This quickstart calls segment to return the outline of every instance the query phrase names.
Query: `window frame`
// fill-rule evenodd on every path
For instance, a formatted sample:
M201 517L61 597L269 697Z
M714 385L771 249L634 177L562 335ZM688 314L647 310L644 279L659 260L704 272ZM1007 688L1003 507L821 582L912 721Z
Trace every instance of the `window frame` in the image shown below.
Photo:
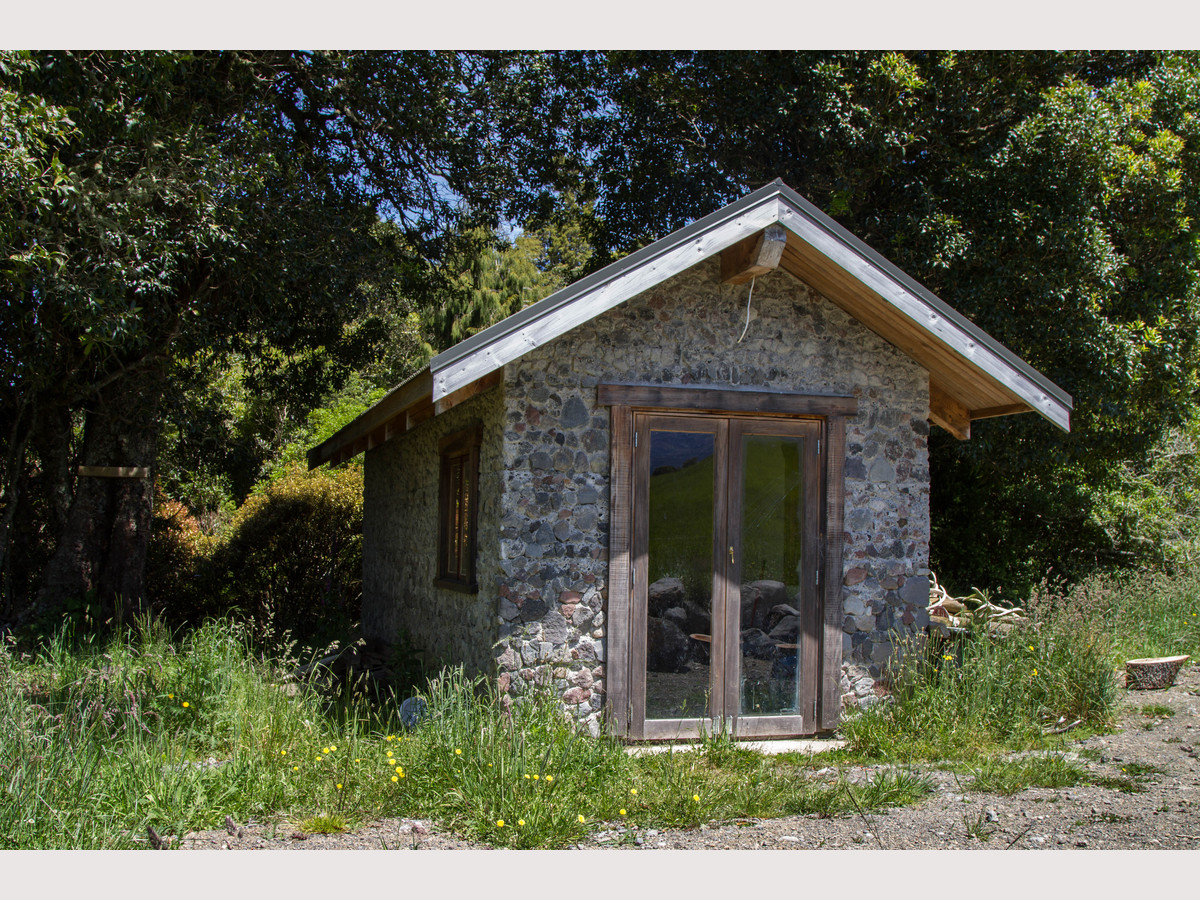
M436 586L464 593L478 593L476 566L479 494L479 467L482 427L478 424L443 436L439 442L438 536ZM465 501L467 517L455 527L455 509ZM455 484L456 471L465 476Z

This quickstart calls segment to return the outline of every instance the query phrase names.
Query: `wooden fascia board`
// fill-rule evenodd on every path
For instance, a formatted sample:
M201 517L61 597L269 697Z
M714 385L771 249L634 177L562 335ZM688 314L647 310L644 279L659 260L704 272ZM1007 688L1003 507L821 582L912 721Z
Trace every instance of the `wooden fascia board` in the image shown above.
M1070 430L1070 409L1051 396L1005 360L976 340L911 291L785 202L780 202L780 222L801 240L841 268L875 295L908 318L941 346L956 354L1005 388L1063 431Z
M657 255L582 294L559 305L548 307L545 313L525 323L519 328L499 336L440 370L433 370L432 396L435 403L489 373L600 315L632 297L659 284L699 262L778 221L780 204L777 197L772 196L724 221L666 249Z
M397 433L397 429L388 427L396 418L429 397L432 383L431 372L426 369L390 392L373 406L319 445L310 449L307 454L308 467L313 470L326 462L341 462L374 445ZM366 440L378 429L374 443Z

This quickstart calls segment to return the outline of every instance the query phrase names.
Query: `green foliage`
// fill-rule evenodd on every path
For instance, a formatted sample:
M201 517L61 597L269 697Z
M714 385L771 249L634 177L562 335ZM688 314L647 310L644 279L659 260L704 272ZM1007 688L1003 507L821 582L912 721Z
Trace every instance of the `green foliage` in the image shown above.
M969 442L931 438L935 567L946 581L1026 593L1049 568L1075 579L1103 563L1148 557L1139 539L1181 526L1144 517L1124 543L1116 474L1125 464L1144 476L1146 459L1168 428L1184 423L1193 408L1197 366L1200 193L1200 75L1195 54L991 52L677 52L610 53L592 60L602 71L610 103L593 124L598 149L588 173L596 196L595 265L632 250L778 176L1075 396L1072 434L1064 436L1034 416L979 421Z
M286 631L303 643L320 643L345 636L357 618L361 594L362 467L349 467L334 471L307 472L294 465L241 505L202 570L219 612L236 610L256 625L263 640L279 639Z
M1060 723L1077 722L1103 727L1110 723L1117 699L1111 644L1090 598L1076 595L1063 602L1036 601L1031 611L1036 627L989 635L981 630L947 640L926 642L923 637L900 645L898 657L889 672L892 699L847 720L843 729L852 750L874 757L899 760L969 758L1002 750L1022 750L1042 745L1044 730Z
M1033 756L1012 760L987 759L981 765L970 770L971 778L967 785L967 790L1011 795L1030 787L1057 788L1076 786L1085 780L1085 771L1060 755Z
M533 692L509 708L493 688L451 670L428 685L428 716L413 732L402 732L387 714L353 698L336 709L307 690L283 691L295 660L265 661L248 653L245 628L211 622L176 643L159 627L141 627L103 642L60 634L33 658L0 648L0 739L10 751L7 802L0 805L0 838L8 848L102 849L142 846L147 825L175 840L189 830L218 826L227 817L293 823L302 830L336 831L382 815L432 818L469 836L507 847L568 847L596 828L690 826L714 819L793 814L846 815L919 800L931 790L928 778L902 770L883 770L865 782L814 779L809 769L735 747L727 738L706 739L698 749L633 758L616 741L580 733L548 692Z
M114 507L83 531L62 510L81 494L70 474L75 457L110 456L113 444L142 447L152 457L165 406L179 467L168 490L206 517L249 489L266 457L256 443L278 451L311 406L340 389L352 367L365 365L373 350L406 328L410 338L391 345L421 350L409 317L413 295L431 298L431 264L455 256L476 228L494 229L503 215L523 219L555 183L569 133L558 130L574 104L553 85L558 63L539 54L400 52L390 53L230 52L4 53L0 58L2 236L9 239L0 268L0 429L9 440L3 474L5 520L0 531L0 576L9 574L10 523L29 533L43 527L55 551L56 574L38 604L61 605L69 596L103 588L90 573L111 571L123 589L140 593L139 551L105 557L109 531L142 535L149 508ZM217 442L231 457L208 462L200 445L221 431L189 418L227 419L205 376L215 359L218 370L232 358L244 369L249 440ZM36 473L58 504L41 517L16 515L16 501ZM194 396L170 377L191 368ZM395 371L412 362L391 357L383 367Z
M444 349L528 306L575 280L592 254L583 232L583 219L588 213L568 194L551 221L536 231L522 231L509 238L480 228L467 236L471 243L461 255L446 261L441 277L444 281L441 303L429 310L429 328L432 338L440 349Z

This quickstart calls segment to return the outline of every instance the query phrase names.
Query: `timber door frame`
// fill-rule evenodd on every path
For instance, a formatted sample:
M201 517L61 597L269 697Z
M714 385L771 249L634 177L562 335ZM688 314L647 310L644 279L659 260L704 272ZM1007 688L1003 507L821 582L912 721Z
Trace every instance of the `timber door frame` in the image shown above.
M633 519L634 412L712 413L721 416L779 417L813 419L820 423L821 494L818 598L821 608L813 614L821 617L817 716L804 730L810 732L834 730L839 722L842 643L842 611L841 596L844 498L845 418L857 413L857 398L850 396L808 395L736 388L605 383L597 387L597 404L610 406L611 445L609 559L606 668L608 727L615 735L631 739L655 739L635 726L632 669L634 548Z

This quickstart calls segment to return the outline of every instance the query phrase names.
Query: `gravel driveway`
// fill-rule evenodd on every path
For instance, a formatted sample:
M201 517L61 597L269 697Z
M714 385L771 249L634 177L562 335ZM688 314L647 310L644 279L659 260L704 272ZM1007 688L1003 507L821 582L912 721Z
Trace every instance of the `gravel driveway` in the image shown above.
M1118 732L1076 742L1077 762L1096 777L1131 778L1145 790L1135 793L1091 785L1060 789L1030 789L1008 796L964 791L953 774L929 770L936 791L918 805L859 816L829 819L806 816L713 823L693 829L598 828L578 849L614 848L643 849L1004 849L1200 849L1200 667L1184 668L1172 689L1126 693ZM182 849L486 849L420 820L386 819L345 834L299 836L282 827L252 823L221 830L188 834L181 842ZM1146 717L1140 710L1151 703L1171 707L1174 716ZM846 770L846 778L868 778L872 769ZM1137 775L1140 766L1161 770L1161 774Z

